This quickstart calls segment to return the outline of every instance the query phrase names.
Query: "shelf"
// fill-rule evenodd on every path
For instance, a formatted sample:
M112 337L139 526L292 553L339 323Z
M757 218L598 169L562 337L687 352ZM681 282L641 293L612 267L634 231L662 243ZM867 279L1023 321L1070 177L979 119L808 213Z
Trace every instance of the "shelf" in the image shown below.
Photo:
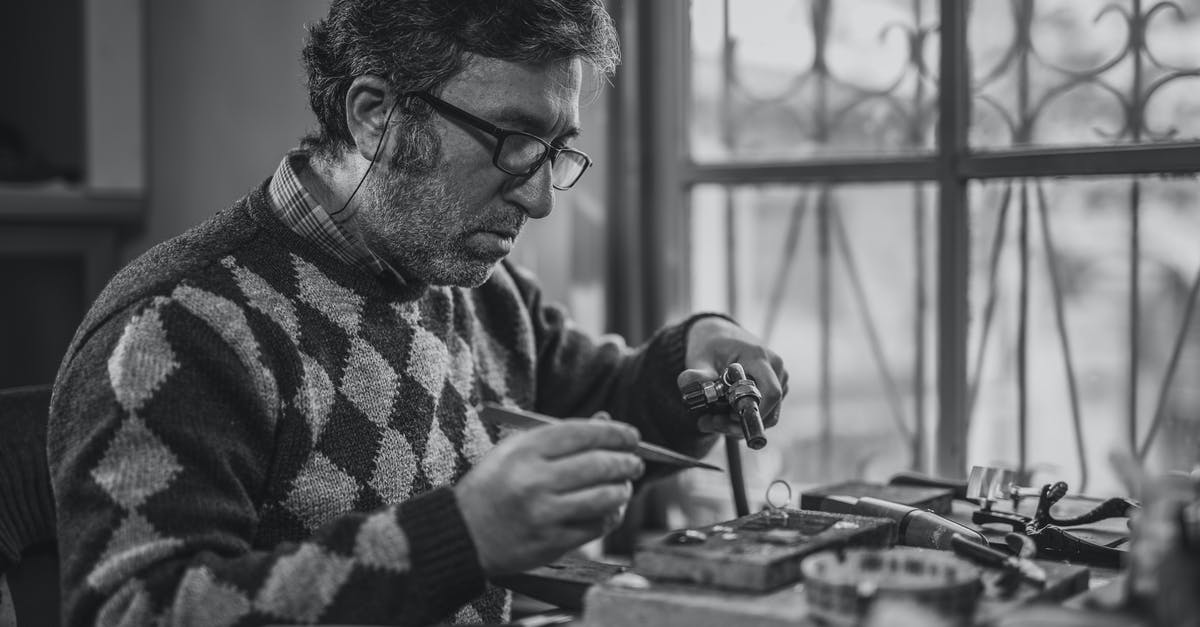
M82 188L59 185L0 185L0 223L44 224L48 223L99 224L118 226L136 226L141 223L144 211L145 197L135 194L98 193Z

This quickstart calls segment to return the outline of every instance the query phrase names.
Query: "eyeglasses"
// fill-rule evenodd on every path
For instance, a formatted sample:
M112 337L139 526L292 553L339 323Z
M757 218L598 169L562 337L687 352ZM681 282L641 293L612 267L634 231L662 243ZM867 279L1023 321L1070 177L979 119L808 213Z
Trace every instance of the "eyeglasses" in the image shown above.
M551 163L551 184L555 189L566 190L572 187L592 164L592 160L584 153L572 148L555 146L530 133L500 128L425 91L412 91L401 95L415 97L424 101L441 114L461 121L496 138L497 142L493 154L493 164L502 171L515 177L529 177L541 168L548 158Z

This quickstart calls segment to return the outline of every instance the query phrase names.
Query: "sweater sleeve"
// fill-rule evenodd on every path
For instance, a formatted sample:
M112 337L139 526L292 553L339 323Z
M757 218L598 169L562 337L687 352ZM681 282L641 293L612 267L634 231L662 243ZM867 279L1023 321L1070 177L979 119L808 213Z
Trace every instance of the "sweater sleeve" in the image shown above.
M540 289L532 278L514 266L510 266L515 281L531 314L537 353L537 410L555 416L587 416L599 410L606 410L615 418L637 426L646 441L666 446L687 455L703 458L719 437L699 431L694 417L688 414L676 383L679 373L684 370L687 336L692 323L701 318L720 314L697 314L678 324L662 327L645 343L631 348L617 335L592 336L578 329L560 306L545 301ZM666 469L650 469L649 475L659 474Z
M52 403L48 452L58 514L65 625L245 625L286 622L426 624L438 621L483 590L484 582L474 547L451 491L446 487L376 511L342 514L299 542L264 542L257 533L271 473L288 449L277 444L278 422L287 404L246 326L231 312L220 325L178 293L160 297L100 326L66 361L59 374Z

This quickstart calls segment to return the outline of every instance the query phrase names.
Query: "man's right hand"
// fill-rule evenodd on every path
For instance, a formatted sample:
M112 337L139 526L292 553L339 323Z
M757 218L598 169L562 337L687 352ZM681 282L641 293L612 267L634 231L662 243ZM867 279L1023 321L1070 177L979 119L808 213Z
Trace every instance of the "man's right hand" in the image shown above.
M499 443L454 487L460 510L477 548L482 568L488 576L518 572L549 562L615 528L632 493L632 481L642 475L645 463L632 453L640 437L634 427L598 416L591 419L571 420L511 435Z

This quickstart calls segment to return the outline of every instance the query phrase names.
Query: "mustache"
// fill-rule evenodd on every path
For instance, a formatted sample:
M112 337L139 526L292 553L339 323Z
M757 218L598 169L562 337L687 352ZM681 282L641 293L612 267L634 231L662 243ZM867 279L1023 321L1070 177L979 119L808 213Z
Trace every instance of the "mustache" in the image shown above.
M519 233L529 218L522 212L518 214L509 216L498 216L477 225L476 230L506 233Z

